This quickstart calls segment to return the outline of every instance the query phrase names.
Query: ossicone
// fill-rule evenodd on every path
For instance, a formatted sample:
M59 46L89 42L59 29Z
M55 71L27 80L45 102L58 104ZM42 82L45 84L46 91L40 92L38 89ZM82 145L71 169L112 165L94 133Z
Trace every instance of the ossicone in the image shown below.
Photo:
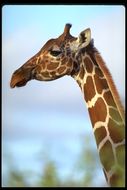
M65 25L64 32L63 34L66 35L70 35L70 29L72 26L72 24L68 23Z

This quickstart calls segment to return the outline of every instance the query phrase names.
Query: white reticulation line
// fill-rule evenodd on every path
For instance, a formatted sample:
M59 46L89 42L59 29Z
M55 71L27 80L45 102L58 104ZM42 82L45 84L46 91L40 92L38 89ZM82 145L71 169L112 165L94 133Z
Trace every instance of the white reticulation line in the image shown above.
M109 109L110 109L110 108L115 110L118 111L118 109L116 107L108 105Z
M93 130L95 133L95 130L103 126L104 126L108 134L107 126L109 121L109 118L107 116L106 119L103 123L103 121L99 121L95 123Z
M83 87L85 83L86 85L86 81L88 77L88 76L92 77L92 74L88 73L86 73L83 79Z
M125 145L125 140L124 138L121 142L117 143L114 144L114 146L115 148L121 145Z
M107 127L109 120L109 109L107 105L106 107L107 115L105 121L98 121L94 124L93 128L94 126L93 131L94 129L94 133L96 129L101 127L104 126L106 130L108 135L109 135L109 132ZM104 96L104 93L109 91L109 89L105 89L102 91L102 95L101 93L99 97L101 97L103 100L106 106L107 104L103 96ZM88 106L88 108L89 108L89 107Z
M100 143L98 147L98 151L100 151L100 150L109 138L108 135L100 142Z
M124 125L124 122L122 121L117 121L115 120L111 117L110 116L111 120L113 120L117 125L121 126L119 125Z
M87 108L90 108L94 106L98 98L102 98L103 100L104 93L109 91L109 89L103 89L102 94L95 94L95 95L91 100L87 102Z
M98 98L102 96L98 94L95 94L95 95L91 100L87 102L87 108L90 108L94 106Z
M110 183L110 179L113 174L113 170L111 170L108 172L105 170L106 175L108 180L107 181L110 186L111 184Z

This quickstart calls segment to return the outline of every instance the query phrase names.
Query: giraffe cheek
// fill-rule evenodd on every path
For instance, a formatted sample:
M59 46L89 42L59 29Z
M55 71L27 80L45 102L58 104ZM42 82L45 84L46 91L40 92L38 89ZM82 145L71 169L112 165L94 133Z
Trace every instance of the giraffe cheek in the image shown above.
M56 68L59 66L59 62L51 62L51 63L47 65L47 69L51 71L52 70L58 69Z
M61 66L57 71L58 75L64 74L66 69L66 67L65 66Z

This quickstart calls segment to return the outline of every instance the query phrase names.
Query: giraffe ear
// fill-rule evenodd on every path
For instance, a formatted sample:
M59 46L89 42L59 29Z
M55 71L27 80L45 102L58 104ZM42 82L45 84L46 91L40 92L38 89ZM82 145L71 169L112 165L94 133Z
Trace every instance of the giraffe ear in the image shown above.
M90 28L89 28L85 30L80 33L78 39L77 39L79 44L79 48L83 48L89 45L89 44L91 40L91 32Z

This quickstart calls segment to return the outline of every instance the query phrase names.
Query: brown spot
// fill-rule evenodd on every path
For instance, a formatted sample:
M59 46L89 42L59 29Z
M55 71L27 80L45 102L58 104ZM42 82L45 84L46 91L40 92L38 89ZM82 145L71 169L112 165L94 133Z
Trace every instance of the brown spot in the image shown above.
M42 65L37 65L36 69L37 73L41 73L40 72L42 68Z
M96 67L95 70L96 75L100 77L104 77L103 73L102 72L99 67Z
M60 62L51 62L51 63L47 65L47 69L50 70L54 70L58 67L59 63Z
M51 74L49 75L55 76L57 74L55 73L57 72L53 71L49 73Z
M65 56L69 56L70 57L71 56L71 52L70 51L66 51L66 52Z
M63 53L61 56L61 60L64 59L65 55Z
M68 58L66 57L64 57L61 61L62 64L66 64L68 62Z
M96 62L95 54L92 53L94 52L89 52L89 55L94 65L98 67L98 65L99 65L97 61Z
M82 66L80 70L79 78L83 79L85 74L85 70L83 66Z
M68 67L71 67L72 65L72 59L69 59L68 63L67 64Z
M31 65L36 63L37 61L37 57L32 57L34 58L31 58L29 62Z
M75 56L75 53L72 53L72 58L76 57Z
M46 63L44 62L42 63L41 64L43 71L46 67Z
M125 168L125 145L121 145L117 147L116 148L116 155L118 163L122 168Z
M60 61L60 58L56 58L57 61Z
M97 76L99 75L95 75L94 77L96 88L98 93L101 94L103 90L108 88L108 85L106 79L101 79Z
M109 108L109 113L111 117L112 118L116 121L118 122L122 122L122 119L118 111L113 109L114 108Z
M79 68L79 66L78 62L75 61L73 62L74 66L74 70L77 72Z
M111 143L109 142L111 141L109 141L105 142L105 143L100 150L100 152L99 153L101 162L104 167L106 171L109 171L111 168L115 163L113 152Z
M119 166L114 166L113 170L114 168L114 173L111 177L110 179L110 183L111 187L125 187L125 174L122 168L118 167Z
M71 76L78 74L79 72L80 66L79 68L79 63L75 61L73 61L73 69L71 73Z
M106 118L107 114L107 111L106 106L102 98L98 98L98 99L95 104L94 107L88 108L90 116L92 123L93 127L95 123L99 121L100 121L104 122Z
M41 58L40 56L38 59L38 64L40 64L42 59Z
M115 103L112 95L110 91L104 93L104 98L106 102L109 106L112 106L116 108L116 104Z
M57 71L59 74L63 73L63 71L67 68L63 66L64 67L60 67Z
M86 72L92 73L93 69L93 65L91 61L87 56L84 60L86 70L88 71Z
M43 60L49 60L49 57L49 56L44 55L43 58ZM51 61L53 59L51 58L50 58Z
M89 99L90 101L95 95L95 90L93 82L92 77L88 76L85 84L84 85L84 89L85 99L87 103Z
M96 129L94 133L96 139L97 147L101 141L105 138L107 134L106 130L104 126L101 127Z
M42 72L42 76L50 78L48 77L50 77L48 72L44 72L43 74Z
M109 119L108 128L110 136L114 143L117 143L122 141L124 137L124 132L125 134L124 127L121 125L117 125L113 120Z

